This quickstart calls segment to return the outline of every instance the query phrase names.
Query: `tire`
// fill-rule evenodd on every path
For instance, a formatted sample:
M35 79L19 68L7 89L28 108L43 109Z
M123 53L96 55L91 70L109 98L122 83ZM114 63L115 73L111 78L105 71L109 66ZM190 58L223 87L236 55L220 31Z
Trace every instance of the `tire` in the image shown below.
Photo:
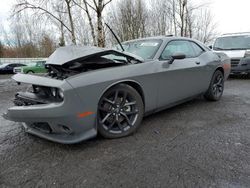
M26 74L34 74L34 71L30 70L26 72L28 73Z
M117 138L124 137L130 135L136 131L141 123L144 113L144 105L141 97L139 93L132 87L125 84L120 84L113 87L106 92L104 94L101 98L98 105L97 126L98 131L103 137L108 138Z
M250 79L250 73L247 73L246 76L247 79Z
M207 100L212 101L216 101L220 100L220 99L222 96L224 89L224 75L221 70L216 70L214 73L212 78L211 81L209 88L205 94L204 96Z

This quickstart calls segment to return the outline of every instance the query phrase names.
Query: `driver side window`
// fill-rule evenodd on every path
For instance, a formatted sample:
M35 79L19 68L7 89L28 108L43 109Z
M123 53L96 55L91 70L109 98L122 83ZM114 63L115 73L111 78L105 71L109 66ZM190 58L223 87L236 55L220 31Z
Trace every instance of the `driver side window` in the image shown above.
M167 60L171 59L171 56L178 53L181 53L186 55L186 58L190 58L195 57L195 53L189 41L179 40L175 40L177 41L172 41L168 43L166 47L163 51L160 57L160 60Z

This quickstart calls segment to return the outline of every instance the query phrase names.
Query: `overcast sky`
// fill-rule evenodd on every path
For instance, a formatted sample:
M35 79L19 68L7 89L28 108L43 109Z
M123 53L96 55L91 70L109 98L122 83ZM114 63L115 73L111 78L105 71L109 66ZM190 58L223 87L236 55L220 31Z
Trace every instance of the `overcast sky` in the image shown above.
M212 0L211 7L212 12L214 16L214 20L218 23L218 30L220 33L237 32L241 32L250 31L249 13L250 4L250 0Z
M249 12L250 4L250 0L208 0L212 3L210 5L212 12L214 16L214 20L217 24L217 29L219 33L239 32L250 31ZM14 0L1 0L0 11L0 23L6 27L7 27L8 23L7 19L11 13L10 14L12 4L16 1ZM202 0L194 0L192 1L203 2Z

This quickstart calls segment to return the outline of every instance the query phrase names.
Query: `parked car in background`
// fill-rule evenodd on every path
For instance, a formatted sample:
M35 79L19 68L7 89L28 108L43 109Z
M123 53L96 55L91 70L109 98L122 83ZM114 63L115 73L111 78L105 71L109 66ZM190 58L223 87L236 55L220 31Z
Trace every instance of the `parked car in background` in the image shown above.
M15 107L11 107L3 116L6 119L18 122L22 122L27 132L52 141L68 144L82 141L94 137L98 133L107 138L117 138L127 136L135 132L138 128L144 116L192 99L200 95L204 95L206 99L213 101L219 100L223 93L224 83L230 72L230 60L224 53L215 53L198 41L187 38L161 36L161 37L148 38L129 41L123 43L124 48L122 52L117 50L86 46L85 47L71 46L59 48L50 56L46 64L49 71L46 76L41 76L21 74L17 74L12 77L16 82L31 84L30 91L16 93L14 101Z
M214 44L212 47L213 50L217 52L223 52L229 56L231 61L231 73L234 74L249 74L250 76L250 32L246 33L237 33L225 34L221 36L216 39Z
M30 74L37 73L45 73L47 72L47 68L46 70L45 65L46 61L35 61L37 62L33 62L29 64L26 66L14 68L14 73L26 73L24 74L32 73Z
M8 63L0 65L0 73L5 74L13 74L13 69L17 67L23 66L23 67L27 66L25 64L15 63Z

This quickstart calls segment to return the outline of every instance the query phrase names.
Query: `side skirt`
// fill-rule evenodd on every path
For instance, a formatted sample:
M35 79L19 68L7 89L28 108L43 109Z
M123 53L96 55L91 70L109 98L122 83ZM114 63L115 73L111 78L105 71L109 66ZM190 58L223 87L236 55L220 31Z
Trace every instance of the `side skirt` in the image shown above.
M148 116L161 111L165 110L170 108L184 103L192 100L198 97L203 95L205 93L202 93L195 95L191 97L186 98L182 100L172 103L169 104L165 106L157 108L157 109L146 112L145 111L144 117Z

